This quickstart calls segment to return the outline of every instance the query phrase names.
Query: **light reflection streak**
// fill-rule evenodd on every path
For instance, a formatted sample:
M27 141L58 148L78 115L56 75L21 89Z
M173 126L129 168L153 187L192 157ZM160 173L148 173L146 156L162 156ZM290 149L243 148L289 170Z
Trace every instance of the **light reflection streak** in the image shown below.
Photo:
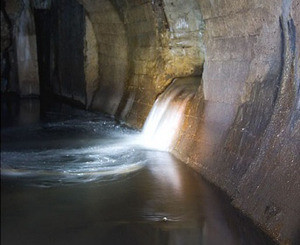
M190 87L186 84L176 83L172 83L163 94L159 96L152 108L143 128L142 135L140 139L143 146L153 149L163 151L167 151L171 150L172 144L182 124L185 110L187 103L192 97L195 91L190 89Z
M136 150L131 141L123 140L118 139L115 143L106 144L95 147L89 147L78 149L57 149L41 151L15 152L1 152L1 175L5 177L17 177L30 178L31 184L44 186L46 181L48 186L54 186L60 183L71 184L86 182L108 180L112 180L117 178L137 171L144 167L146 163L142 150Z

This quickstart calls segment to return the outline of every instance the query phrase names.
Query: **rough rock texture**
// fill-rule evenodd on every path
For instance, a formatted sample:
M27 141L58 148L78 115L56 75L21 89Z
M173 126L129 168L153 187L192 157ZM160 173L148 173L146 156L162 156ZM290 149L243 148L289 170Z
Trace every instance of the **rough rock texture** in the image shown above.
M155 99L175 77L201 74L204 57L202 38L203 23L198 3L192 1L187 5L179 1L120 1L116 0L106 1L81 0L93 27L97 40L99 55L99 76L98 91L93 95L92 109L100 109L116 116L133 126L141 127L150 110ZM189 10L192 5L193 11ZM177 12L173 10L177 7Z
M201 74L203 69L202 82L197 95L186 112L186 119L172 153L192 166L225 191L233 198L233 204L242 210L267 232L282 243L297 241L300 214L299 205L299 113L299 51L298 47L299 19L295 14L299 8L299 1L261 1L257 0L249 1L237 0L223 1L123 1L111 0L112 5L116 10L127 37L128 70L122 99L116 113L112 110L108 111L133 126L141 127L157 95L163 91L173 78ZM91 17L91 23L97 33L96 22ZM92 1L83 1L86 10ZM94 108L103 109L100 103ZM100 78L99 88L103 86ZM113 43L113 38L107 38Z
M125 120L131 125L141 127L152 106L155 99L165 88L171 82L173 78L192 75L198 75L202 73L203 56L201 31L203 27L199 6L195 3L191 6L193 10L186 6L184 2L144 1L142 4L138 1L133 1L122 7L125 18L125 24L128 35L128 41L130 49L130 75L128 83L128 90L125 99L127 104L122 108L121 119ZM178 11L173 11L175 7Z
M201 1L200 4L206 25L205 38L206 53L202 86L199 90L199 95L191 105L186 117L185 126L180 134L174 154L197 169L205 176L228 193L233 199L233 204L239 208L282 244L299 242L300 194L300 158L299 151L300 147L299 98L299 25L299 18L292 13L299 10L299 1L272 1L268 2L252 1L226 1L227 5L214 4L210 1Z
M173 151L176 156L199 171L208 179L224 190L232 197L233 203L273 237L283 244L299 243L300 197L300 122L299 118L300 102L300 70L299 66L300 34L300 5L299 0L146 0L71 0L55 0L51 23L55 27L50 39L49 69L50 73L49 88L57 94L82 102L89 108L106 112L134 127L141 128L157 96L177 77L200 76L201 82L194 99L189 103L184 123L178 135ZM35 8L51 8L42 0L35 0L34 4ZM34 37L34 29L29 27L26 31L32 30L26 37ZM19 16L9 11L9 5L6 12L11 16Z

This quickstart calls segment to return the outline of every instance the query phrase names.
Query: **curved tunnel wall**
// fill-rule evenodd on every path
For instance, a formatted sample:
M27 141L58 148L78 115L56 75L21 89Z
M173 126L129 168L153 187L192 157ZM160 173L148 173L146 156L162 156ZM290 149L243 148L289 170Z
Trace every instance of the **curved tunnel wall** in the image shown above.
M99 93L95 93L91 108L103 110L118 117L133 126L141 127L151 108L157 95L163 91L173 78L191 75L201 75L204 57L204 50L202 40L202 31L204 27L198 3L191 1L190 6L178 1L176 6L173 2L153 1L103 1L81 0L92 24L95 34L99 37L97 41L99 50L99 69L108 75L99 78L99 91L105 92L104 96ZM109 109L105 108L107 103L115 102L114 108ZM193 6L192 12L188 7ZM179 9L176 13L173 8Z
M299 42L300 7L299 0L246 1L242 0L215 1L209 0L131 0L77 0L84 8L85 31L83 39L83 69L86 99L84 103L90 108L104 111L134 127L141 128L156 98L175 77L202 76L201 84L194 99L190 102L185 114L185 121L178 135L172 153L199 171L209 180L227 192L233 198L233 204L244 212L273 237L282 243L290 243L299 240L300 188L299 171L300 160L299 85L300 81Z
M110 114L114 115L120 103L120 101L124 92L124 86L127 80L128 66L128 47L124 24L121 20L117 11L109 0L104 1L84 0L82 2L91 24L92 32L86 32L86 41L90 40L89 36L94 34L97 42L96 44L98 51L98 53L91 52L85 56L89 58L96 55L99 56L94 58L98 60L98 77L95 76L94 79L91 92L90 107L94 109L100 109ZM86 72L87 77L91 72Z
M233 204L242 210L274 237L283 243L299 240L299 216L300 210L299 201L299 171L300 157L299 130L299 17L295 15L299 8L299 1L272 1L268 2L250 1L227 1L225 5L202 0L200 3L206 26L204 42L206 49L203 77L203 86L197 98L195 98L186 114L186 122L180 134L174 154L197 169L209 179L228 193L233 199Z
M188 163L229 194L233 199L233 204L239 208L270 234L283 243L298 240L299 193L299 122L299 60L299 17L295 15L299 8L299 1L202 1L169 1L112 1L113 6L117 9L126 31L128 50L128 74L122 99L116 115L132 126L141 127L156 97L174 77L202 75L202 82L197 95L187 108L185 121L172 152L179 158Z

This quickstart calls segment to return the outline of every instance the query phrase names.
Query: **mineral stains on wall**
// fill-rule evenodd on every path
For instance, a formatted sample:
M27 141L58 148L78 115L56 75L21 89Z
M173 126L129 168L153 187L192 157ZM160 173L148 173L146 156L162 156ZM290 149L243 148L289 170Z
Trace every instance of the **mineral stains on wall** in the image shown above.
M198 170L205 176L228 193L233 199L233 204L239 208L270 234L282 243L290 243L299 239L300 186L299 179L300 150L299 137L299 42L296 36L299 31L299 19L293 19L293 11L299 10L299 1L289 2L294 7L288 6L288 1L257 2L253 1L229 1L227 5L213 5L208 1L201 1L200 3L206 25L204 41L206 49L203 77L203 84L198 96L190 106L190 110L186 112L186 121L174 150L174 154Z
M49 61L49 91L82 103L88 108L106 112L134 127L141 128L155 100L175 78L190 77L199 77L199 85L194 98L189 102L183 125L179 131L172 150L173 154L199 171L209 180L227 192L233 200L233 204L254 220L258 225L281 243L295 243L299 240L300 194L300 154L299 92L300 76L299 60L300 20L300 0L274 0L270 1L256 0L229 0L225 1L199 0L83 0L61 1L55 0L47 7L51 14L51 31ZM19 82L20 87L24 86L21 78ZM36 4L48 1L32 1ZM10 17L14 12L7 9ZM39 9L34 4L31 8Z

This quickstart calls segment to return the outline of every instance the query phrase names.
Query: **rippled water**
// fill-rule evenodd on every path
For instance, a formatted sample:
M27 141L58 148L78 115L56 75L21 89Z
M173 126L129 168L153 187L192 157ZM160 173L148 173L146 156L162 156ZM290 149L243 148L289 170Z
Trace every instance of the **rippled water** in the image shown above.
M117 124L113 119L98 114L88 113L81 115L83 112L65 106L59 111L47 111L44 117L44 122L37 121L33 124L21 125L14 127L3 127L1 136L3 140L1 156L1 176L7 178L16 178L24 180L24 184L46 187L94 181L105 181L118 178L131 172L136 171L144 166L147 160L143 156L145 149L143 149L136 143L138 136L138 132ZM34 104L39 102L27 101L29 110L37 110Z
M134 245L179 244L273 244L270 240L247 220L232 208L228 199L208 184L195 172L165 152L153 151L139 145L137 139L140 133L124 126L106 116L74 109L62 104L53 104L45 108L39 106L39 101L25 100L19 103L12 101L2 103L1 158L1 244L107 244L111 245L126 244Z
M76 145L72 142L65 141L66 147L58 148L47 147L47 143L41 142L37 148L33 147L31 149L23 150L3 151L1 156L2 160L1 172L3 177L11 178L15 177L28 179L27 184L42 186L47 187L66 184L73 184L92 181L102 181L114 179L121 175L136 171L144 166L146 162L143 156L143 150L132 143L129 136L127 139L86 140L86 146L80 146ZM71 130L66 126L56 127L64 130ZM32 133L38 133L33 130ZM48 139L41 139L42 141Z

